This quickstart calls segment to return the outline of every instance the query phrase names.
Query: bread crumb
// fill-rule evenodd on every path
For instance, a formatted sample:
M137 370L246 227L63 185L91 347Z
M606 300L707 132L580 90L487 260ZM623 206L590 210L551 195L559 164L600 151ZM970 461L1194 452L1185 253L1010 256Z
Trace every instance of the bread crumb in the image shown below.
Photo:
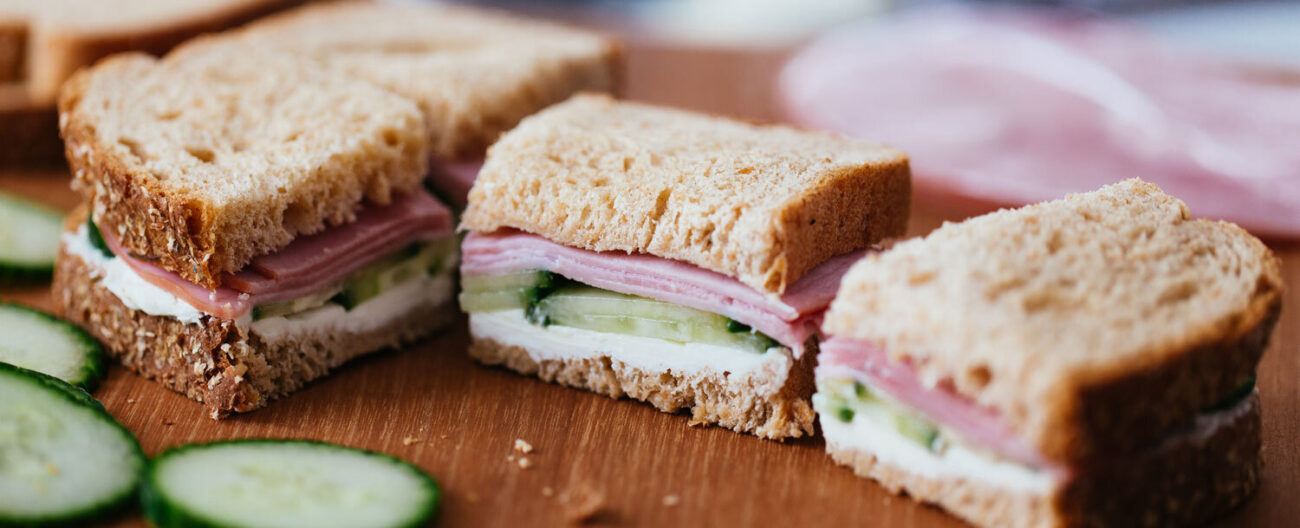
M169 419L165 418L160 422L165 426L169 427L175 424L175 422Z
M593 489L589 486L580 486L576 490L568 491L561 495L560 502L565 505L565 516L572 524L584 524L595 520L601 512L604 506L604 497L602 493Z
M446 439L447 437L447 435L446 434L442 434L441 436L440 434L440 439Z
M544 486L541 491L542 495L546 497L550 497L554 495L554 489L549 486Z
M668 494L663 497L663 505L667 507L672 507L678 505L680 502L680 497L675 494Z
M134 398L127 398L125 403L132 404L136 401L135 400Z
M507 461L511 462L515 461L515 455L511 454L512 455L508 455L506 458Z
M409 446L413 444L420 443L422 440L419 438L412 436L408 436L403 438L402 442L404 446Z
M526 457L522 457L518 460L518 464L521 469L529 469L532 465L531 461Z
M516 439L514 443L514 449L525 454L533 452L533 446L524 440L522 439Z

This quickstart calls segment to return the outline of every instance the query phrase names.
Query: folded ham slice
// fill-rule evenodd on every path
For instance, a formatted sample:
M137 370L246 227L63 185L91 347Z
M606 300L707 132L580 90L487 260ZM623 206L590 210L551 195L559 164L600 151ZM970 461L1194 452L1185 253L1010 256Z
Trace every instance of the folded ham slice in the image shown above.
M255 305L294 299L324 289L354 272L413 242L430 240L451 234L452 225L450 211L425 191L421 190L397 199L387 206L366 208L360 212L355 222L331 228L317 234L300 237L279 252L258 257L242 271L223 277L223 286L213 290L208 290L156 265L127 253L108 229L103 231L105 241L114 254L123 259L144 279L183 300L201 311L223 319L235 319L249 312Z
M817 378L850 378L860 381L897 402L916 410L935 423L956 433L971 445L989 450L1006 459L1034 467L1063 472L1061 467L1044 459L1040 453L1025 442L1003 423L996 412L980 406L943 385L928 387L922 383L912 366L905 362L891 361L885 350L872 344L841 337L830 337L819 345Z
M841 278L851 265L865 254L865 250L832 258L792 285L780 297L763 294L730 277L685 263L649 255L591 251L565 246L535 235L511 231L489 234L471 234L463 241L461 273L466 276L497 274L536 269L546 270L589 285L621 293L640 296L720 314L747 325L789 347L798 355L802 354L804 342L816 331L822 313L834 296Z

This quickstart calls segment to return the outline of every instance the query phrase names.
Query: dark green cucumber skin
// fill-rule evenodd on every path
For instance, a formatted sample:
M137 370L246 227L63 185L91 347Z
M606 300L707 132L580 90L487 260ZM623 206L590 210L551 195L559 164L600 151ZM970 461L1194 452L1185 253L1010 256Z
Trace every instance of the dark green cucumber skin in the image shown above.
M168 449L150 461L144 472L140 489L140 504L145 518L154 526L161 528L241 528L211 520L180 506L171 504L157 483L157 469L171 457L182 455L188 451L232 446L266 444L283 445L296 445L312 448L352 451L388 460L409 469L417 475L431 493L431 499L425 509L414 516L409 523L396 526L392 528L414 528L426 526L436 513L441 494L440 486L430 475L418 467L397 457L381 453L310 440L286 439L237 439L184 445Z
M0 285L7 286L25 286L48 282L52 279L53 267L35 266L24 266L11 263L0 262Z
M1254 391L1256 379L1256 375L1252 374L1248 379L1232 391L1223 399L1201 412L1215 412L1227 410L1233 408L1250 395Z
M102 254L105 258L115 258L115 255L108 246L92 217L87 219L87 233L90 244Z
M38 372L5 363L0 363L0 377L14 377L62 395L71 402L82 406L97 414L115 428L120 431L133 447L133 458L137 459L137 466L142 472L146 464L146 458L135 436L106 411L102 405L85 391L54 377ZM106 519L122 511L136 495L140 486L137 485L118 495L82 509L53 516L37 518L19 518L7 516L4 512L0 512L0 527L49 527L82 526Z
M22 305L11 303L0 302L0 310L14 309L32 314L53 324L59 325L76 337L88 352L85 357L77 379L68 381L70 384L87 392L93 392L105 377L107 369L107 358L100 343L82 329L70 323L51 314Z

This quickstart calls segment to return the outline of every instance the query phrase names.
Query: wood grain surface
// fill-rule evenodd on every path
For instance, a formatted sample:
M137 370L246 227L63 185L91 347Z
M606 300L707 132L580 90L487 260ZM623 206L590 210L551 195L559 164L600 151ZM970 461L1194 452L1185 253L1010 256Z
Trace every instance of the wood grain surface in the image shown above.
M663 414L637 402L617 401L474 364L463 354L467 338L463 322L448 333L404 350L383 352L352 363L302 391L263 410L219 422L208 419L201 406L116 366L95 396L138 437L149 455L185 442L248 437L310 438L381 451L411 460L435 476L445 491L437 522L445 526L562 526L586 517L594 525L663 526L795 526L808 525L922 527L961 526L942 512L892 495L827 459L820 439L778 443L715 428L687 426L688 416ZM1272 244L1283 260L1288 290L1282 320L1257 378L1263 402L1266 464L1261 489L1252 501L1219 522L1225 526L1297 526L1300 514L1300 396L1300 311L1295 285L1300 285L1300 246ZM763 120L773 118L771 85L782 54L683 50L636 44L629 46L628 97ZM0 172L0 187L68 210L77 202L62 171ZM944 220L958 220L980 210L917 203L911 233L924 234ZM50 298L44 288L0 290L0 297L50 309ZM525 469L513 444L521 438L533 446ZM144 525L136 512L115 522L123 527Z

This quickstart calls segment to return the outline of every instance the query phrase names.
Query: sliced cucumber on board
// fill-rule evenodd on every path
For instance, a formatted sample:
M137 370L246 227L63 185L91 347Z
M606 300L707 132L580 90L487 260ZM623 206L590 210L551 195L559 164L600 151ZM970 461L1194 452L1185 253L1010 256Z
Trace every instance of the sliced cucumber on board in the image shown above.
M387 455L316 442L292 440L239 440L177 447L157 456L146 471L141 495L145 517L160 528L203 526L242 527L422 527L435 512L440 493L435 481L416 466Z
M0 362L0 525L36 526L49 525L80 525L113 512L133 496L146 460L135 438L85 392L53 377Z
M771 339L721 315L652 299L622 294L585 285L577 284L559 288L530 307L528 313L530 320L539 323L573 327L597 331L656 338L685 343L703 343L743 349L760 353L777 344Z
M0 303L0 361L56 377L87 391L93 391L104 377L106 368L104 352L98 342L85 332L69 323L46 313L15 304Z
M0 284L15 284L48 280L51 276L62 230L62 214L43 205L0 191Z

